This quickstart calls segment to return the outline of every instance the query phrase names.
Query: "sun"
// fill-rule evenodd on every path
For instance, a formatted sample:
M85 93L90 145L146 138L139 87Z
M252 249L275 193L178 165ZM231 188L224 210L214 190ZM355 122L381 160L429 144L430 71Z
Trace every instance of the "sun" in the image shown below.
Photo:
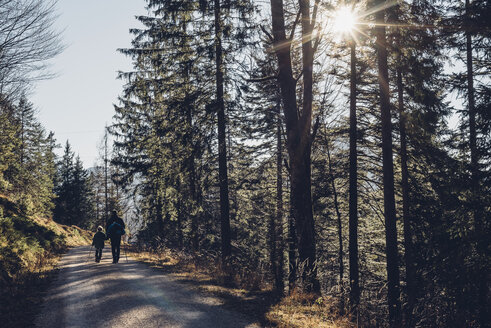
M356 23L356 18L353 12L350 8L346 7L341 8L335 12L334 17L333 28L335 32L342 33L347 33L351 32L354 28Z

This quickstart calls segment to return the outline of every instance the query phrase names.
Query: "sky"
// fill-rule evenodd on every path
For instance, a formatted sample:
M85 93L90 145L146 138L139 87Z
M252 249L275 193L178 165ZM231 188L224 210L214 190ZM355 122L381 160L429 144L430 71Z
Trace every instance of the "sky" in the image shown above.
M58 0L57 7L58 18L54 27L62 33L63 42L66 47L64 52L51 61L51 71L56 74L56 78L38 82L30 99L38 110L41 122L46 129L54 132L59 144L63 146L68 138L74 152L79 155L86 168L93 166L98 155L98 147L104 134L104 126L111 123L114 112L113 104L117 103L117 97L121 94L123 82L117 79L117 72L131 70L131 60L118 52L117 48L128 48L132 39L128 29L140 26L134 16L147 13L144 0ZM62 153L62 146L58 153Z

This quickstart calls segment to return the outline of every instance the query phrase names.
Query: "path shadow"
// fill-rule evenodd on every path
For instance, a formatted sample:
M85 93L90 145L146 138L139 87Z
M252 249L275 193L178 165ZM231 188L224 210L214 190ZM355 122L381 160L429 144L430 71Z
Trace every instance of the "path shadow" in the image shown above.
M162 275L162 271L149 267L131 259L128 263L124 261L113 265L108 258L100 263L80 262L88 248L81 247L70 251L64 259L57 278L52 285L41 315L37 323L37 327L148 327L211 328L241 328L252 327L253 321L249 319L257 315L239 315L238 304L236 300L223 298L224 304L209 299L187 287L191 287L190 283L180 282ZM228 306L235 302L236 306Z

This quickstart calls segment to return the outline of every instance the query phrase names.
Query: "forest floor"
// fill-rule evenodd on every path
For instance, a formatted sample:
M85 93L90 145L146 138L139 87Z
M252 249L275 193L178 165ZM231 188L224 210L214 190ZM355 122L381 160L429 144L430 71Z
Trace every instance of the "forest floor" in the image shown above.
M190 288L220 298L226 308L239 312L257 319L260 324L265 327L298 328L314 327L319 328L349 328L354 327L347 317L338 314L337 302L327 297L319 297L315 295L294 292L283 298L279 298L272 292L271 287L257 281L258 279L250 275L245 278L236 278L232 286L224 283L223 274L218 266L213 263L206 265L197 265L195 260L191 257L187 257L167 250L159 253L144 251L138 251L133 248L127 252L133 257L162 272Z

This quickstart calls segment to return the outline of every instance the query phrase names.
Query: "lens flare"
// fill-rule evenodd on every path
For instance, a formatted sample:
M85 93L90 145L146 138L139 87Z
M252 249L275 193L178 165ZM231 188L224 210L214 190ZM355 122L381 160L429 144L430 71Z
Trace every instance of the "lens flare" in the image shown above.
M351 9L347 7L343 7L336 12L334 16L333 28L335 32L342 33L347 33L351 32L354 28L356 23L356 18L354 14Z

